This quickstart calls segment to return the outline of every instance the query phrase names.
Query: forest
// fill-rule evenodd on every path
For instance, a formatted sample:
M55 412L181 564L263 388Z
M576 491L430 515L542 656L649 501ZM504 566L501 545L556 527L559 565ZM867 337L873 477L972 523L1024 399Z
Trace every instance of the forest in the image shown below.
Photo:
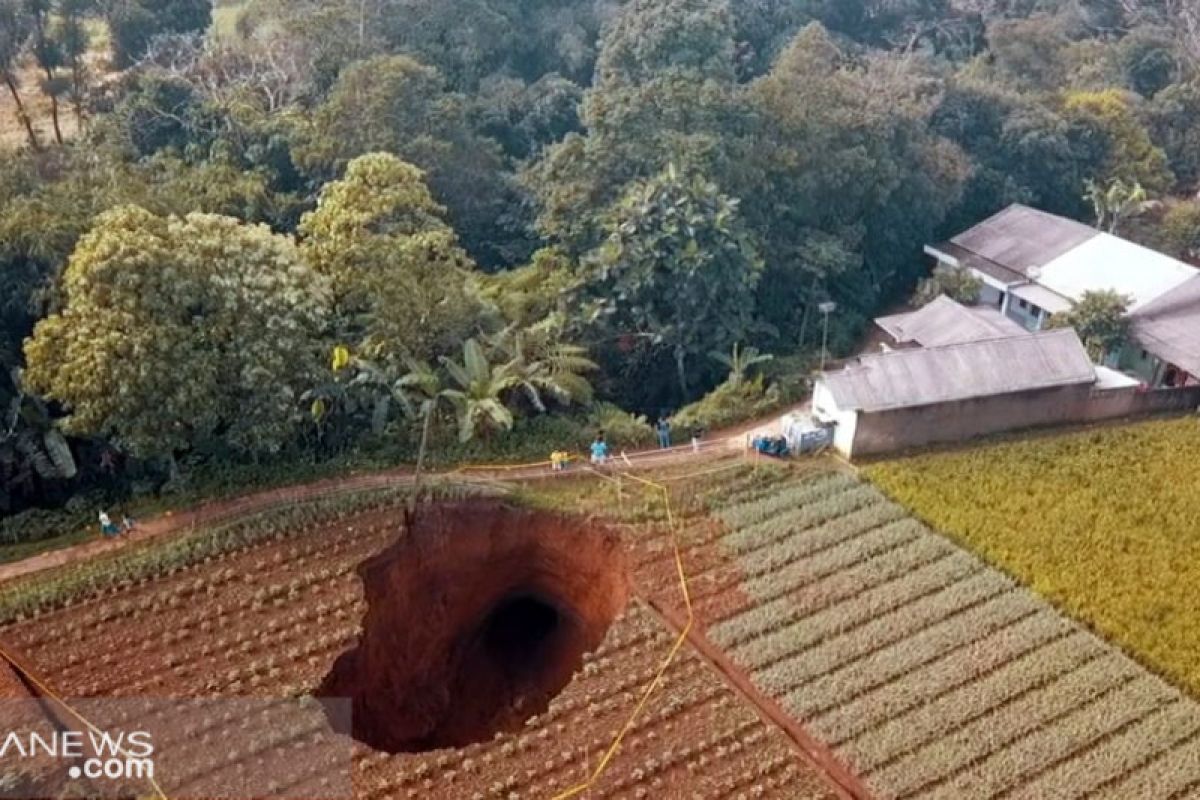
M908 298L930 269L921 248L1017 201L1096 224L1137 196L1138 214L1118 215L1122 234L1195 262L1200 246L1200 8L1191 0L257 0L236 5L206 0L0 0L0 361L0 513L32 515L48 507L90 508L109 497L169 490L215 475L257 476L372 453L391 462L414 460L421 441L448 459L576 447L599 427L630 446L650 435L646 421L671 412L680 424L713 428L801 397L823 346L822 303L838 304L827 325L833 353L850 351L874 315ZM40 536L32 522L6 539Z

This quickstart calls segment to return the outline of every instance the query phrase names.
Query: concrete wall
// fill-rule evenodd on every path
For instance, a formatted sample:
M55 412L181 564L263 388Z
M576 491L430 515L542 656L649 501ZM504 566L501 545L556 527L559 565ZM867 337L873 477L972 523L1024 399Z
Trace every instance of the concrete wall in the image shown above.
M1030 428L1091 422L1157 413L1192 410L1200 405L1200 387L1175 390L1140 391L1136 388L1099 391L1086 384L1018 394L988 397L915 408L901 409L858 415L851 454L856 457L884 454L931 444L961 441L985 435Z
M859 415L857 411L844 411L838 408L824 381L819 380L814 387L812 406L814 417L822 422L834 424L834 448L848 456L852 454Z
M1047 317L1045 312L1026 302L1025 308L1021 308L1021 299L1009 296L1006 311L1008 317L1030 331L1040 331L1044 326Z
M1000 309L1002 305L1005 292L990 285L984 284L981 290L978 300L979 305Z

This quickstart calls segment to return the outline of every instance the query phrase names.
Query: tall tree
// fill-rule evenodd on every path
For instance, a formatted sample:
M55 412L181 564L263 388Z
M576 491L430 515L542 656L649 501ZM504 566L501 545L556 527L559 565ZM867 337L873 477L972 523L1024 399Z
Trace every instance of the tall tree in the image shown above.
M718 178L728 167L746 116L738 106L734 21L727 0L634 0L623 7L602 40L592 88L586 93L583 108L584 135L572 135L546 151L525 177L537 196L541 211L539 226L543 233L580 255L596 245L604 237L603 215L633 181L651 178L671 163Z
M39 322L25 348L30 386L69 410L63 427L73 434L108 437L136 456L169 458L219 440L223 449L252 454L275 451L290 440L303 416L299 396L310 382L318 353L316 338L326 302L323 279L305 266L288 239L230 218L199 214L161 218L137 207L120 207L102 215L77 247L64 276L63 310Z
M595 335L610 341L641 343L651 359L673 365L677 382L676 402L690 396L694 385L693 360L714 350L725 350L746 337L752 325L755 292L763 265L738 213L738 202L721 193L715 183L670 168L649 181L635 183L607 217L608 239L590 256L591 275L578 292Z
M1200 118L1200 78L1169 86L1157 94L1147 106L1148 127L1154 142L1163 149L1168 159L1169 165L1179 181L1179 188L1186 192L1193 193L1200 188L1200 127L1197 123Z
M1174 180L1169 168L1166 155L1150 138L1148 131L1139 119L1133 106L1137 96L1114 89L1095 92L1076 92L1068 94L1065 101L1065 110L1068 118L1102 142L1107 152L1107 158L1098 177L1105 182L1120 179L1128 183L1137 183L1153 194L1161 194L1169 189Z
M960 195L969 165L958 148L929 132L932 101L925 78L906 61L884 56L863 63L843 52L822 26L806 26L779 59L770 73L750 85L748 102L755 124L753 145L730 191L744 199L744 216L770 259L761 306L767 320L790 341L803 346L809 336L818 304L832 297L843 306L838 318L852 325L874 312L881 302L909 291L918 276L921 250Z
M84 107L88 83L88 68L85 57L89 50L91 41L85 22L85 13L92 8L92 0L60 0L58 25L55 35L65 64L70 74L70 87L69 94L77 126L82 127L84 120Z
M961 200L950 213L944 228L955 234L1014 202L1022 202L1053 213L1081 219L1088 213L1078 190L1086 177L1099 173L1107 153L1103 146L1091 148L1064 116L1028 94L988 81L963 76L947 84L930 119L931 130L958 144L970 157L972 166Z
M52 34L51 27L51 16L52 6L50 0L25 0L26 10L32 23L31 49L35 62L44 75L40 88L50 102L51 118L56 142L61 145L64 141L59 120L59 110L58 99L66 87L56 76L57 69L62 66L64 58L60 44Z
M484 312L468 281L474 266L443 217L444 209L434 201L420 169L386 153L364 155L350 162L344 178L324 186L316 209L301 220L302 253L313 269L329 278L333 288L336 335L360 349L370 359L411 357L427 361L457 348L480 324Z
M137 62L147 51L154 39L162 34L200 32L206 31L210 27L212 19L212 0L111 0L105 7L106 18L110 29L113 60L117 68L127 68Z
M21 96L18 74L19 63L33 28L32 21L20 0L0 0L0 76L13 99L15 112L19 122L25 130L29 146L35 150L40 150L40 143L32 124L31 118Z
M324 103L316 110L297 155L302 165L319 178L331 178L356 156L379 151L391 153L426 170L434 195L447 207L449 219L460 235L467 250L486 268L520 263L530 252L525 223L519 218L524 204L506 173L498 144L474 132L465 96L447 90L441 73L406 56L381 56L353 64L343 72Z

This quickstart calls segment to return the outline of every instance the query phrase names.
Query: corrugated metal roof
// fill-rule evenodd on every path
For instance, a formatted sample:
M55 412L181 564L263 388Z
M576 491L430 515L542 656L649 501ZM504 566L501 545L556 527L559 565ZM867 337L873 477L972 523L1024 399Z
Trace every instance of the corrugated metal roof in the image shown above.
M1098 231L1081 223L1018 204L1014 204L963 233L950 239L952 243L981 258L1007 269L1024 275L1031 266L1040 267L1098 235ZM991 275L985 268L980 270Z
M1133 337L1146 350L1161 359L1185 370L1190 374L1200 376L1200 276L1196 276L1150 303L1131 315L1131 329Z
M947 296L942 295L918 311L878 318L875 322L899 343L915 342L924 347L933 347L998 338L1006 336L1027 335L1027 331L1017 323L1007 318L994 309L984 308L967 308Z
M821 377L841 410L879 411L889 409L921 406L985 396L1008 394L1060 386L1095 383L1095 370L1077 334L1071 329L1059 329L1030 335L988 340L935 348L898 351L861 357L857 363L840 371L826 373Z
M960 267L974 269L1003 285L1017 283L1026 280L1024 273L1010 269L976 254L947 240L932 247L935 252L944 254L955 260Z

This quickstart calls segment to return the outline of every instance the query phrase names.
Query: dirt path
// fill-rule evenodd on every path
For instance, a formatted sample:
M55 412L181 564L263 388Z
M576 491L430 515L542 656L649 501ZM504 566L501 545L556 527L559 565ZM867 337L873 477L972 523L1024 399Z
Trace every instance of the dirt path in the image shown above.
M347 492L406 485L412 481L412 474L407 467L373 473L323 479L314 482L209 501L188 510L168 512L141 522L133 532L111 539L99 538L6 564L0 565L0 583L20 577L91 558L151 539L305 500ZM527 466L484 468L468 467L436 476L484 482L551 479L571 475L577 472L554 473L545 464ZM653 468L673 464L697 457L689 444L667 450L648 450L614 456L619 467ZM767 425L786 412L780 411L767 420L759 420L710 435L703 444L701 456L723 454L743 447L746 434Z
M872 796L864 784L839 761L829 748L814 738L793 718L786 713L777 703L757 689L749 677L694 626L687 634L687 643L724 678L760 716L764 721L784 732L798 748L806 762L825 775L842 800L871 800ZM653 599L642 596L643 600L676 635L686 627L686 617L675 610L664 607Z

